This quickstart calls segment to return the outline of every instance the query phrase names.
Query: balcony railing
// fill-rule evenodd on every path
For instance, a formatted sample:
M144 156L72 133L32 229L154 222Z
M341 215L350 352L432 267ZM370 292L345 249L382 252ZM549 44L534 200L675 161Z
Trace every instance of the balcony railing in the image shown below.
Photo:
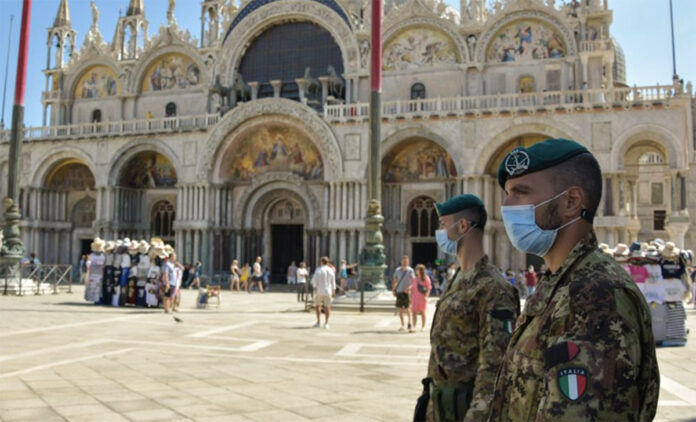
M382 104L382 117L387 119L438 116L451 116L484 113L522 111L541 111L545 110L604 107L625 107L635 104L655 104L667 102L676 95L672 86L658 86L604 89L545 92L520 94L505 94L481 96L435 98L399 101L387 101ZM324 111L324 118L331 121L365 120L369 115L369 105L364 103L327 105Z
M420 99L403 101L387 101L382 104L382 117L388 119L438 117L488 114L526 111L531 112L537 111L572 110L596 108L622 108L646 104L655 105L667 103L677 95L673 86L656 86L642 87L560 91L518 94L503 94L495 95ZM199 115L152 119L146 119L40 127L24 128L24 140L29 141L130 135L197 130L204 130L215 125L221 119L218 114ZM350 104L326 105L321 113L326 121L333 122L360 121L369 119L369 105L365 103L352 103ZM0 143L9 142L10 131L0 131ZM690 87L687 87L686 95L691 96Z
M202 130L215 125L221 117L217 114L208 114L206 115L198 115L151 119L128 120L120 121L41 127L29 127L24 129L24 141L30 141L44 139L63 139L76 138L144 134L151 133ZM0 132L0 142L9 142L9 131Z
M585 52L606 51L612 49L612 41L609 39L601 39L599 40L585 40L580 42L580 51Z

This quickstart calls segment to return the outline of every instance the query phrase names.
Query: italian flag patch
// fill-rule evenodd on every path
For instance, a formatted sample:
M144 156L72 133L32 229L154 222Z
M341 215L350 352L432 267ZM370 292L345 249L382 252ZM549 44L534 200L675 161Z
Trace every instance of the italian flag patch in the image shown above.
M505 321L505 327L506 331L510 334L512 334L515 328L515 321L510 319Z
M579 368L568 368L559 370L558 375L558 382L561 393L569 400L574 401L582 397L586 389L587 381L587 374L585 369Z

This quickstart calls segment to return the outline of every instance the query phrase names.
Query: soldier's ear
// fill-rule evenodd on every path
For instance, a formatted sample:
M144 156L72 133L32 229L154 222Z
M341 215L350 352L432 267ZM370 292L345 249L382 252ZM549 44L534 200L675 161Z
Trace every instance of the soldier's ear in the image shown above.
M581 212L584 207L585 199L585 193L583 189L577 186L573 186L568 189L565 196L565 201L563 201L563 205L560 210L561 214L562 214L566 217L571 218L577 217Z

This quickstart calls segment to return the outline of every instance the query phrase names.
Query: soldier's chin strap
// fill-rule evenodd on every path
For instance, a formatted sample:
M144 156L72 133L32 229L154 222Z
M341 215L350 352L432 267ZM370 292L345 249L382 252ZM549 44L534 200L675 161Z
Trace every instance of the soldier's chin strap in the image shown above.
M581 210L580 217L591 224L592 224L594 219L594 213L593 213L589 210L585 208L584 208Z

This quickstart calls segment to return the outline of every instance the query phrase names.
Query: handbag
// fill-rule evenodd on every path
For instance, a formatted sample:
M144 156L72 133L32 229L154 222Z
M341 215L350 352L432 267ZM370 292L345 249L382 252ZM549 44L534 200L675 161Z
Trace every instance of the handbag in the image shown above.
M417 282L417 287L418 291L422 294L426 294L428 291L428 289L426 285L422 284L419 282Z

